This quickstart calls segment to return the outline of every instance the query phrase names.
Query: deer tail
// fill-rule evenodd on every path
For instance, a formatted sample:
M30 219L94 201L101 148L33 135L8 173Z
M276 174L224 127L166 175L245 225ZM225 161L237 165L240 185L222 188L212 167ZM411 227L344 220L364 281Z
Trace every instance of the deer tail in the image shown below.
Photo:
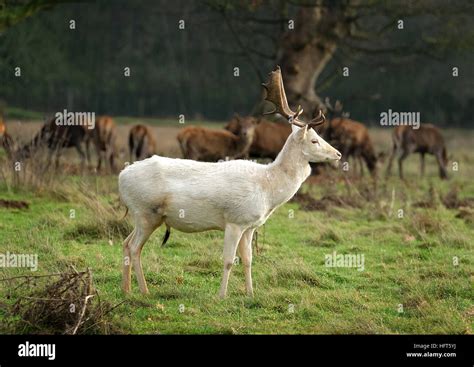
M162 242L162 246L166 246L165 245L168 240L170 236L171 229L167 224L166 227L166 231L163 238Z

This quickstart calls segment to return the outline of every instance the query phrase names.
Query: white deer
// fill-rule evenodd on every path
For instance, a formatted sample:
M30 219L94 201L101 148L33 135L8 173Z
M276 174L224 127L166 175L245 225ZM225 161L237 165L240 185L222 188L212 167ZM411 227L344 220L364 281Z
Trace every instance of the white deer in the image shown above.
M298 119L303 110L299 107L296 113L289 108L283 86L280 67L270 73L269 83L263 85L267 92L266 100L275 104L275 111L289 120L293 130L275 161L271 164L265 165L243 160L236 160L217 163L209 163L155 156L129 165L119 174L119 190L121 199L134 218L135 228L123 243L124 262L123 269L123 291L129 293L131 286L131 265L133 265L141 293L149 293L141 265L141 252L145 243L154 230L164 223L167 228L164 243L171 228L186 232L200 232L210 230L224 230L223 275L219 296L225 298L230 272L238 249L244 269L246 290L248 296L253 296L251 268L252 262L252 237L256 228L262 225L277 208L288 201L294 195L311 172L309 162L337 161L341 158L341 154L320 137L311 127L324 123L325 117L321 113L307 124Z

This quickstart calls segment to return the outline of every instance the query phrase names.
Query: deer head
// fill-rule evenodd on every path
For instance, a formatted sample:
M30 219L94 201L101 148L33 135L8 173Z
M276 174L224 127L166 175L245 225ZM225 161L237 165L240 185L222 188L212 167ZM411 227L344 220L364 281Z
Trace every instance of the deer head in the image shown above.
M254 136L256 126L260 121L256 118L250 116L246 117L243 117L237 114L235 114L232 119L226 127L226 129L232 132L236 135L252 140Z
M276 67L278 68L270 73L269 80L266 84L262 84L266 91L266 95L265 100L274 104L274 109L266 114L278 113L286 119L292 126L293 133L289 137L295 140L300 146L303 154L309 162L339 161L342 155L315 132L314 127L324 124L326 118L320 109L318 116L306 123L298 118L304 112L300 105L295 112L291 110L288 104L283 84L280 67Z

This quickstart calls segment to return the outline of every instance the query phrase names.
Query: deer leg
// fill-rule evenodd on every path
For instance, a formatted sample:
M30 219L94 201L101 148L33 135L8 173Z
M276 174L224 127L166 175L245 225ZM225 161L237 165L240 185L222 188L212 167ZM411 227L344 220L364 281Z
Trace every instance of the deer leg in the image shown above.
M222 298L226 298L228 282L231 270L236 253L237 247L239 243L242 236L243 230L238 225L232 224L227 224L225 229L223 258L224 262L223 276L219 296Z
M144 139L137 144L136 153L137 160L142 160L147 157L144 156L144 146L145 144Z
M135 228L123 242L123 269L122 284L122 288L125 293L129 293L131 289L131 257L129 244L133 237L135 233Z
M137 147L135 144L135 142L131 141L130 144L129 149L130 147L130 164L138 160L138 156Z
M111 150L110 155L110 160L109 158L111 169L112 174L114 174L116 172L115 161L115 154L114 150Z
M399 169L399 173L400 179L404 180L403 175L403 169L402 164L403 166L403 161L405 160L408 155L408 151L406 150L405 149L399 158L398 161Z
M109 166L110 172L111 173L113 174L115 172L114 151L111 147L107 146L106 149L105 155L106 160L106 164Z
M363 156L359 153L357 156L359 167L360 165L360 176L363 177L364 175L364 163L362 157Z
M244 267L245 280L246 292L249 297L253 297L253 290L251 269L252 263L252 238L255 230L256 229L252 228L245 231L239 243L238 249L241 260Z
M96 153L98 161L97 164L96 168L96 172L99 172L100 168L101 170L102 160L102 151L100 146L100 142L99 142L97 137L94 137L94 139L92 142L94 146L94 149Z
M113 160L111 152L111 151L107 146L105 154L105 159L106 171L108 171L111 173L113 173Z
M436 158L439 168L439 175L441 179L448 179L448 177L447 172L441 152L440 152L436 154Z
M143 271L141 263L141 254L143 247L145 243L153 232L161 223L162 219L160 217L160 221L157 225L153 225L147 220L141 220L137 221L135 229L135 233L133 237L130 242L129 247L131 259L133 266L137 279L141 293L145 294L149 293Z
M128 146L129 150L129 162L130 164L133 163L134 145L134 138L131 136L129 136Z
M394 143L393 147L392 152L389 158L388 167L387 165L386 175L387 177L391 175L392 166L393 162L393 160L398 150L396 145Z
M347 157L347 161L350 166L351 172L351 176L353 177L357 175L357 158L354 156L348 154Z
M356 176L357 176L357 170L359 170L359 172L363 172L361 170L361 163L359 153L356 149L356 151L353 151L353 153L351 156L353 164L353 175ZM361 174L362 176L362 173Z
M57 170L59 168L60 158L61 150L59 147L56 151L55 164L55 169Z
M183 142L182 147L183 157L184 159L188 159L197 160L197 156L195 151L192 147L187 144L184 144Z
M86 138L85 145L85 150L87 163L90 167L91 162L90 151L90 140Z
M83 172L86 158L86 155L83 150L80 144L81 143L77 143L75 147L81 159L81 172Z
M189 149L187 152L187 157L185 157L186 159L197 160L195 161L199 160L199 154L193 149Z
M98 156L98 160L97 169L96 167L97 172L99 172L101 168L102 162L102 158L103 152L99 149L97 150Z
M424 153L420 153L420 159L421 165L420 169L421 173L421 177L424 177L425 173L425 155Z
M51 163L52 157L54 152L51 148L50 150L49 148L47 156L46 165L45 169L48 169Z

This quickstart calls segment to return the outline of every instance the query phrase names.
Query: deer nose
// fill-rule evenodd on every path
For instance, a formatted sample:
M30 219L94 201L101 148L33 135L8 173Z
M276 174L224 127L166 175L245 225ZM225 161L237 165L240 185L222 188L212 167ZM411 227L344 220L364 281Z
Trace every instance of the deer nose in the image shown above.
M336 151L336 155L338 159L341 159L342 155L339 151Z

